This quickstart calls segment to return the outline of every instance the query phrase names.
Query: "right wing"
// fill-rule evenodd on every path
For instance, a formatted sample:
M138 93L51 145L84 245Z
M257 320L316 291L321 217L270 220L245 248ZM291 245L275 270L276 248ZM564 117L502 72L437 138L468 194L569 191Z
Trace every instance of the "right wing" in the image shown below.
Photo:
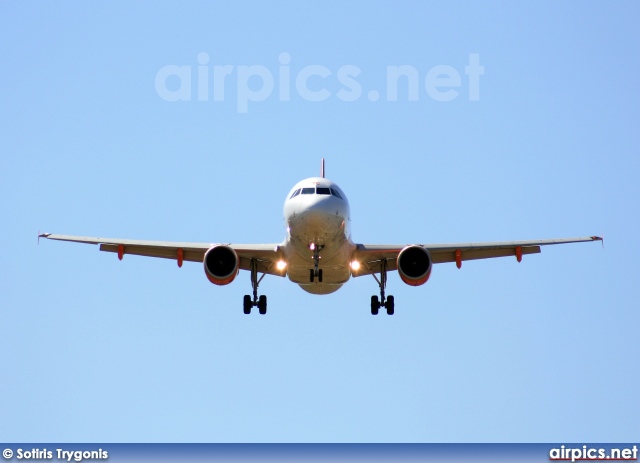
M433 263L456 262L456 251L460 251L460 261L512 256L540 253L540 246L548 245L595 241L602 241L602 237L592 236L591 237L569 238L525 241L493 242L437 244L417 244L429 251ZM387 270L397 270L397 256L407 245L379 245L357 244L354 259L363 264L358 271L352 271L353 276L358 276L380 272L382 261L386 261Z
M286 271L278 270L276 264L283 256L280 244L240 244L177 242L121 239L94 237L78 236L43 233L38 236L53 240L99 245L100 251L135 255L179 260L179 253L182 253L182 260L202 263L207 250L218 244L222 244L233 248L240 260L239 268L245 270L251 270L251 260L255 260L258 264L258 272L281 276L286 276Z

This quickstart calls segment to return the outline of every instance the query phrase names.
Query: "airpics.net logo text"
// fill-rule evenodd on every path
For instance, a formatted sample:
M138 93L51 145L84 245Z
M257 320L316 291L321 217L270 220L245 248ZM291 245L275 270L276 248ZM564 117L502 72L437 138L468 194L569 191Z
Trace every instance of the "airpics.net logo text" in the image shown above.
M316 64L297 67L292 65L290 53L282 52L273 67L276 71L265 65L213 65L208 53L202 52L197 55L197 65L165 65L155 75L155 89L160 98L169 102L200 101L222 102L231 100L231 94L235 93L236 108L238 113L247 113L251 104L263 102L273 97L282 102L289 102L296 96L305 101L317 103L333 98L343 102L354 102L365 98L372 102L381 101L381 92L375 89L364 91L362 83L362 69L354 65L343 65L334 71L327 66ZM385 100L389 102L399 101L399 94L407 101L416 101L425 96L432 101L445 102L455 100L465 92L469 101L478 101L480 97L480 79L485 69L480 63L479 54L469 54L463 73L449 65L436 65L422 73L413 65L387 65L385 79Z

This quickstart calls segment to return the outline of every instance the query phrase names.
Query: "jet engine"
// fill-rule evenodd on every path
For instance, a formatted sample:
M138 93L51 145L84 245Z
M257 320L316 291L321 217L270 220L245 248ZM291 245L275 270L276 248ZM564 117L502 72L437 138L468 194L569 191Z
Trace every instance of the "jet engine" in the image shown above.
M238 273L239 265L239 259L236 253L231 247L222 245L212 246L205 254L203 260L205 273L210 282L217 285L226 285L232 282Z
M429 279L432 267L432 260L430 254L425 248L415 245L404 247L397 257L397 266L398 272L402 280L407 284L413 286L419 286L424 284Z

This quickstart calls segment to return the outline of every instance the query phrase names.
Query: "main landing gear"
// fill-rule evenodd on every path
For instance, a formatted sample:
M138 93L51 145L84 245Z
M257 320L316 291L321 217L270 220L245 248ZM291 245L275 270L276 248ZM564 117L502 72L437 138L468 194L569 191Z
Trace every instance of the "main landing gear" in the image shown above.
M310 270L310 281L312 284L315 280L315 278L318 278L318 282L322 283L323 279L323 274L322 269L319 269L319 261L320 257L319 255L320 251L324 248L324 245L315 245L313 242L310 246L310 248L313 252L314 268Z
M386 308L387 314L392 315L394 314L395 304L394 296L390 295L385 298L385 291L387 279L387 261L382 259L381 264L380 279L378 279L374 273L372 275L378 283L380 288L380 298L376 295L371 296L371 315L377 315L381 307Z
M267 297L264 295L260 295L259 298L257 294L259 283L265 275L264 273L258 280L257 260L253 259L251 261L251 281L253 292L253 298L249 295L244 295L243 304L244 314L250 314L252 307L257 306L261 315L266 314L267 308Z

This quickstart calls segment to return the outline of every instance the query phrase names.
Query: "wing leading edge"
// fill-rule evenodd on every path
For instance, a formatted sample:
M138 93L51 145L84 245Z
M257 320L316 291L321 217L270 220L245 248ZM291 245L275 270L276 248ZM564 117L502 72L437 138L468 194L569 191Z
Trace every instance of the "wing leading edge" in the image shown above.
M178 242L138 240L63 235L44 233L38 235L40 237L54 240L99 245L100 251L116 253L121 257L126 254L177 260L180 266L182 261L203 262L205 253L212 247L221 244L233 248L240 260L240 269L251 270L251 260L256 260L259 272L280 276L286 276L286 271L278 270L276 264L282 257L281 244L244 244L210 243Z
M540 253L540 246L595 241L602 241L602 237L594 236L586 237L523 241L471 243L425 244L417 244L428 250L432 258L433 263L455 262L460 265L462 261L481 259L514 256L520 260L522 255ZM354 259L363 264L357 271L352 270L352 276L360 276L380 272L382 261L386 261L386 270L397 270L397 256L407 245L381 245L357 244Z

